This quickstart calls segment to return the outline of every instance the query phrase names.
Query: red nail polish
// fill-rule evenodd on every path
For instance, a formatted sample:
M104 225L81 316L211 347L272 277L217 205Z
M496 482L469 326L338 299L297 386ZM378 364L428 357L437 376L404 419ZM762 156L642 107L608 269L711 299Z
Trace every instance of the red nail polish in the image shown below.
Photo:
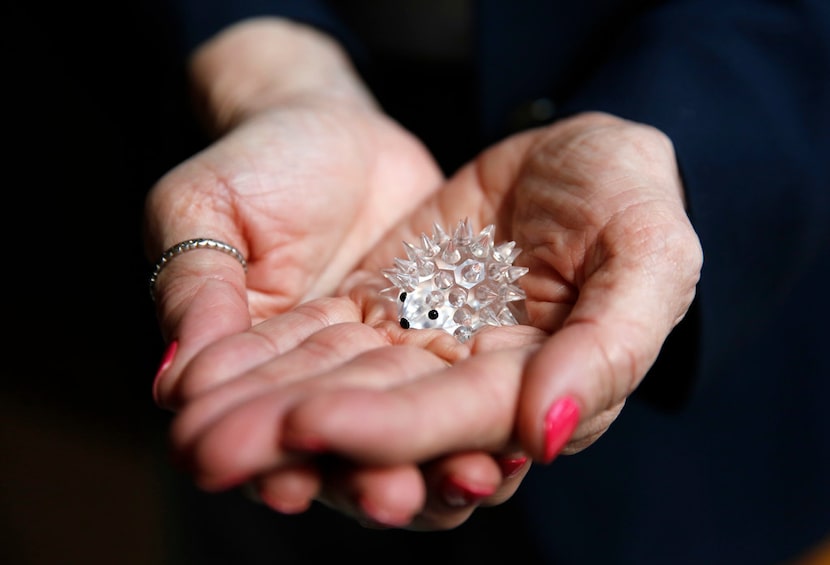
M568 441L578 425L579 419L579 408L575 401L569 397L564 397L554 402L547 412L544 423L545 429L545 450L543 462L547 464L553 461Z
M494 489L473 486L464 484L460 482L455 478L450 476L445 479L442 490L442 494L444 501L448 506L457 508L469 506L475 504L494 493Z
M525 455L520 457L506 458L499 458L498 461L504 478L510 478L516 475L523 467L526 463L528 459Z
M152 391L154 399L158 402L158 386L161 376L166 370L171 365L178 347L178 341L174 339L168 346L165 351L153 382Z

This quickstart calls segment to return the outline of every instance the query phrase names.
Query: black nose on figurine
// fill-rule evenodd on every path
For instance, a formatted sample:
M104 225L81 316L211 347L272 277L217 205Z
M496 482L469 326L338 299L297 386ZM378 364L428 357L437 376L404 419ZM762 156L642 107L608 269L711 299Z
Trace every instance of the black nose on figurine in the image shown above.
M408 320L405 318L401 318L400 321L400 326L404 329L408 329L410 328L410 324Z

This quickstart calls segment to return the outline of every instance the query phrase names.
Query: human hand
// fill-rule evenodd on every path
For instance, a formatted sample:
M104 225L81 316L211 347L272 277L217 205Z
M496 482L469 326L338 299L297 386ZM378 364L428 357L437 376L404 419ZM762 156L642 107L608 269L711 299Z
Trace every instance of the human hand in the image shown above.
M176 347L175 355L153 387L158 404L174 410L212 385L211 380L194 376L183 381L178 376L191 358L205 345L283 312L304 301L329 294L384 233L442 184L442 174L420 142L383 114L365 90L338 48L326 37L310 29L277 20L263 19L234 26L200 49L193 62L194 82L202 99L206 125L218 135L214 143L165 175L148 194L145 217L147 256L153 260L173 244L195 237L215 238L237 247L248 260L247 277L234 259L220 253L198 250L182 254L164 268L155 284L155 295L160 326L165 339Z
M515 239L525 251L520 257L531 270L523 280L530 323L550 336L540 342L538 330L505 344L499 342L515 328L486 329L469 344L470 355L456 358L449 368L423 362L421 372L402 358L383 358L379 363L387 368L384 386L354 385L348 381L293 398L294 406L281 405L268 413L279 425L266 426L256 450L263 458L253 462L227 459L228 436L221 430L258 429L256 414L239 404L226 405L212 417L210 429L194 433L197 410L191 411L178 428L179 438L203 464L208 462L205 453L223 453L226 477L234 470L249 474L287 458L286 446L332 450L362 464L395 468L433 460L441 455L473 449L500 453L519 445L537 461L548 462L559 452L573 453L587 446L604 432L653 361L670 329L683 317L693 297L701 261L700 247L684 212L682 191L670 142L654 129L591 113L515 137L485 152L475 163L450 180L446 189L397 230L402 239L411 239L416 226L428 225L434 217L455 218L473 213L478 220L496 218L505 238ZM370 273L389 261L400 238L385 239L363 266ZM328 375L351 374L354 358L348 355L324 371ZM406 333L391 345L416 333L430 351L445 339L432 340L436 330ZM448 527L432 506L420 515L429 527ZM426 500L424 483L398 491L418 493L411 501ZM371 357L389 354L381 342L372 346ZM373 491L363 483L362 497ZM400 381L389 375L407 373Z
M316 297L327 295L386 230L443 182L437 167L418 141L382 114L332 46L314 32L282 22L262 21L233 28L200 51L194 63L196 83L205 99L205 123L218 134L216 142L163 177L148 195L146 215L147 255L153 259L172 244L200 235L234 243L248 259L247 278L234 260L221 254L194 251L175 257L158 277L155 294L161 328L173 351L161 368L153 389L157 404L178 412L231 377L257 365L259 357L233 346L215 366L209 344L235 344L234 336L254 326L248 337L262 329L259 324ZM316 315L330 316L323 325L350 320L354 310L339 311L326 305L302 307L279 319L276 341L260 341L268 355L301 346L310 329L320 329ZM481 466L466 464L465 469L495 477L490 483L500 480L500 471L486 455ZM280 483L265 472L256 479L263 483ZM308 366L320 371L320 359L313 355ZM376 342L370 339L360 342L352 353ZM476 454L467 454L458 460L477 461ZM303 503L288 502L291 511Z
M543 128L516 135L488 150L457 175L400 230L404 237L411 237L413 227L427 225L431 217L449 218L472 214L480 224L495 220L503 240L514 240L523 251L516 261L530 270L519 282L526 292L527 323L550 335L525 362L515 424L516 440L535 461L548 462L559 453L575 453L587 447L606 431L653 363L670 331L685 315L693 299L702 264L701 246L686 214L682 185L670 140L658 130L600 113L585 113ZM429 457L448 449L463 449L469 442L486 449L497 449L510 419L484 410L466 427L455 422L438 432L435 428L458 403L477 404L476 390L459 386L454 396L443 382L432 395L419 383L417 403L408 387L398 387L383 396L367 390L371 402L359 400L360 394L348 390L310 399L287 418L288 441L302 444L305 435L359 459L394 463L407 457ZM386 261L397 238L387 238L363 265L370 272ZM432 422L430 436L442 439L419 448L413 422ZM400 411L402 398L421 411ZM382 438L374 430L384 421ZM495 432L495 444L485 440ZM347 417L359 411L361 419Z

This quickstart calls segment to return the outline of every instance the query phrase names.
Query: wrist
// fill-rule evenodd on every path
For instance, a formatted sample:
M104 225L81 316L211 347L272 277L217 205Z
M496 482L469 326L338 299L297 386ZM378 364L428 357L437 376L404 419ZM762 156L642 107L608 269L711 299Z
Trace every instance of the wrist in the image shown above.
M354 104L365 107L375 107L375 102L357 74L345 52L335 40L314 28L282 19L261 17L241 22L230 26L202 45L194 53L189 66L191 83L197 106L209 130L219 133L228 130L252 115L306 97L326 97L339 104Z

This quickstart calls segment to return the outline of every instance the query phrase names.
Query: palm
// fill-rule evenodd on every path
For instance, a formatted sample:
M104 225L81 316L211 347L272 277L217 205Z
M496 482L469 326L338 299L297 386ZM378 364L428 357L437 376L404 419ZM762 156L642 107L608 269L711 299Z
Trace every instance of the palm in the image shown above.
M448 182L444 188L403 222L374 249L360 267L370 274L390 265L393 257L401 255L400 240L413 241L435 221L451 227L460 219L469 217L480 226L494 222L497 226L496 240L514 240L522 251L516 262L530 269L520 283L527 292L528 323L551 334L561 326L583 288L592 291L590 279L613 266L608 263L624 254L629 265L633 265L664 246L666 240L687 235L688 228L670 151L665 151L664 162L647 163L631 158L637 150L636 141L614 124L599 123L594 129L538 130L515 136L483 153ZM633 244L630 235L638 231L651 234ZM664 176L656 185L652 177Z
M526 358L534 377L523 393L526 398L548 396L557 385L546 366L556 362L601 376L603 394L591 398L580 429L565 451L572 452L586 447L606 430L654 360L666 336L685 313L693 297L700 267L700 248L685 212L682 189L670 142L656 130L596 114L517 135L483 152L373 250L361 266L367 277L391 261L403 240L411 240L435 220L451 225L469 215L478 226L496 222L498 239L513 240L522 251L515 262L530 269L520 282L526 294L527 324L537 332L490 332L486 348L471 343L473 355L485 355L504 342L504 347L542 347L540 335L554 336L538 359ZM540 414L527 407L518 414L504 414L503 426L517 426L527 445L537 438ZM511 437L506 429L496 436L502 440Z
M388 227L405 215L441 183L441 173L419 142L379 114L365 109L341 108L320 104L325 107L287 107L257 116L163 178L151 194L149 218L164 218L177 213L181 218L174 223L182 239L201 233L199 225L227 226L235 245L246 248L250 266L247 279L248 304L254 323L283 311L304 300L329 293ZM151 233L164 239L161 221ZM191 226L188 216L197 216Z

